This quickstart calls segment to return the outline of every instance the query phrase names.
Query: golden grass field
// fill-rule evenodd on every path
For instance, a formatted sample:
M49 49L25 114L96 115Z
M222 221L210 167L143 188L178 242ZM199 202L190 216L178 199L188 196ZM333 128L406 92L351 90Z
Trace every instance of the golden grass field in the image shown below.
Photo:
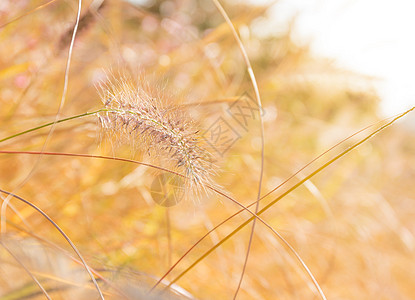
M77 0L31 1L2 0L0 4L0 180L1 200L0 299L98 299L100 295L106 299L326 299L413 299L415 295L415 154L415 131L409 125L414 113L386 118L379 113L379 99L371 83L375 79L338 68L334 62L313 56L307 48L293 44L289 30L265 36L261 33L268 17L267 8L231 1L222 4L245 48L241 48L214 1L149 1L139 5L121 1L81 1L80 22L76 23L79 4ZM241 49L246 49L256 80L254 85ZM179 203L157 204L165 191ZM261 194L258 210L252 204L257 200L260 180ZM253 214L258 216L250 243ZM255 85L259 92L262 106L259 110ZM163 179L172 179L177 186L166 185ZM64 237L63 232L77 248L78 254ZM264 153L262 157L261 121L263 128ZM25 133L48 122L50 125ZM244 265L248 248L249 254L245 270ZM241 210L233 219L222 222Z

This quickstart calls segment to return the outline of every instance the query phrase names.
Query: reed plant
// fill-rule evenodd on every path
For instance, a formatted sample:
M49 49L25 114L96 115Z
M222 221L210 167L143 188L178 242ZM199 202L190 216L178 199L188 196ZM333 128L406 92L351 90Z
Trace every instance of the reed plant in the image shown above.
M68 2L53 0L40 3L5 2L0 17L0 86L0 180L1 208L0 293L1 299L200 299L332 299L410 299L413 294L413 252L415 248L413 213L415 162L415 139L408 120L413 119L413 108L386 119L378 114L379 99L371 87L373 79L338 68L292 42L289 28L283 33L264 36L268 6L200 1L144 1L141 6L131 1L82 1Z

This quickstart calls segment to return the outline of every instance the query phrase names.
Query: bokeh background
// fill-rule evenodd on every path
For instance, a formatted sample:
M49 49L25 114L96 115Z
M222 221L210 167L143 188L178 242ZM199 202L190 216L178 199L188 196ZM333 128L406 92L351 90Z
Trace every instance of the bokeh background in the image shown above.
M252 120L244 130L228 112L237 99L255 97L240 50L222 16L211 1L105 1L82 1L82 15L73 50L66 100L61 112L61 118L96 110L104 106L95 87L109 70L134 74L141 73L172 99L172 105L181 105L204 133L220 118L228 122L241 138L220 154L211 149L217 173L213 179L222 190L244 205L252 203L257 197L261 160L261 143L258 118ZM329 299L412 299L415 293L414 254L415 143L412 113L337 161L277 202L262 217L298 251ZM44 210L73 241L97 275L98 283L108 299L149 299L147 292L188 249L209 230L241 208L215 192L200 194L169 208L157 205L152 199L151 186L158 174L150 168L126 162L90 158L2 153L0 157L0 188L17 194ZM263 102L265 137L264 175L261 195L265 195L313 159L347 137L370 125L368 129L345 141L260 202L263 207L327 161L381 126L393 114L380 107L381 99L374 74L365 74L317 54L307 39L296 34L296 17L284 18L275 13L279 5L228 0L223 5L241 37L251 61ZM78 5L77 1L19 1L0 2L0 139L54 120L62 97L65 68ZM0 298L5 299L43 299L44 295L29 274L37 278L54 299L89 299L98 295L72 250L55 228L33 209L12 198L4 216L8 228L2 227L0 258ZM309 278L292 255L266 227L257 223L249 260L238 299L315 299L319 297ZM171 297L205 299L232 299L238 284L251 231L249 226L230 239L177 281ZM103 135L96 115L57 124L45 150L52 152L114 156L157 164L157 157L130 141L121 143ZM175 279L203 254L249 217L248 213L242 213L217 229L177 265L164 283ZM0 143L0 150L41 151L49 131L48 127ZM286 25L276 28L275 21ZM401 92L396 89L397 102Z

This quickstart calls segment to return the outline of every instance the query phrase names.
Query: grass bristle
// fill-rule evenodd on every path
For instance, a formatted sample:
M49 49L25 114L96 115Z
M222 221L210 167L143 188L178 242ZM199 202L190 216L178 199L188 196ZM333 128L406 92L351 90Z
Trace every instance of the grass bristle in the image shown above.
M152 158L172 168L177 172L185 176L185 184L190 190L197 191L205 190L206 184L212 184L212 176L214 172L211 160L211 155L205 146L196 123L189 115L183 107L177 104L178 102L164 93L163 89L156 85L151 85L143 75L135 77L123 74L117 78L113 75L108 75L107 80L100 85L101 98L106 110L99 115L100 124L105 131L122 143L129 143L138 147L138 151L146 152Z

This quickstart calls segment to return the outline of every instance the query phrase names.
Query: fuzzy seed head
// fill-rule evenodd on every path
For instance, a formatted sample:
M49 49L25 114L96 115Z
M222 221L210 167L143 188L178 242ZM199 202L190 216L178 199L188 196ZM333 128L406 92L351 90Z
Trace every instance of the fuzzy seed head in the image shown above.
M130 76L122 75L117 78L113 76L108 76L106 82L100 84L100 94L106 110L99 114L100 125L103 129L119 139L139 146L139 150L146 152L161 163L163 167L171 168L175 171L185 176L185 185L194 191L205 190L207 184L212 184L211 178L214 173L211 154L207 151L196 124L182 106L178 105L174 99L167 96L160 87L148 83L142 75L134 79Z

